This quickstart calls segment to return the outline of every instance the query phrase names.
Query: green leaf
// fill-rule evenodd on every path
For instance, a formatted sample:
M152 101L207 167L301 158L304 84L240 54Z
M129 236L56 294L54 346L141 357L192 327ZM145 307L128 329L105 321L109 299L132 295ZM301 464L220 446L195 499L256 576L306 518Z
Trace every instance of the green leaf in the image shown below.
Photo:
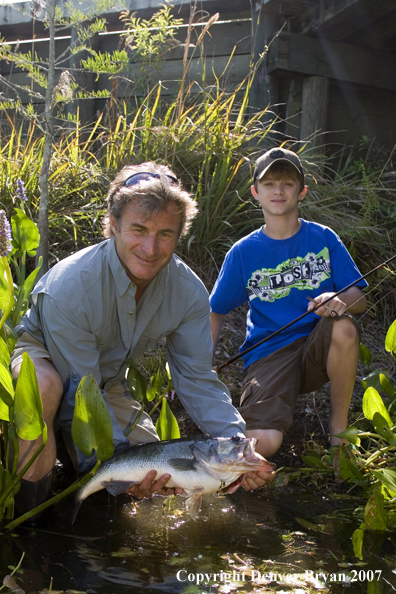
M394 354L396 353L396 319L392 324L388 330L385 341L385 347L386 351L391 353Z
M39 266L28 276L24 283L23 289L24 293L24 301L28 300L30 294L35 284L36 279L42 263L42 257L40 256L39 262Z
M76 396L74 414L72 424L72 435L73 441L80 451L89 457L94 449L99 461L110 459L114 452L113 433L110 413L92 373L82 378L76 392Z
M157 394L157 393L151 384L149 384L147 388L147 390L146 397L148 402L150 402L156 398Z
M161 440L175 439L180 438L180 432L179 427L177 421L170 408L166 399L167 398L163 398L161 407L161 411L156 424L156 430Z
M376 412L373 418L373 425L375 432L381 436L392 445L396 445L396 436L389 427L387 420L383 417L380 413Z
M384 507L384 500L382 494L378 489L374 489L370 498L365 506L364 519L365 528L369 530L387 530L389 523L389 519Z
M312 530L316 532L323 532L325 528L326 527L322 524L315 524L307 520L297 517L295 517L296 521L302 526L307 529Z
M4 389L1 393L1 397L8 406L12 406L14 403L14 399L15 393L13 385L12 376L8 368L1 364L0 365L0 382Z
M0 331L2 336L6 343L8 347L9 353L13 352L14 349L19 337L18 336L12 324L9 319L4 322L3 326Z
M360 481L364 480L365 477L351 460L345 458L341 458L339 462L339 473L342 478L349 481L354 482L357 480Z
M24 252L28 252L30 255L34 255L39 243L40 236L36 225L24 212L17 208L15 208L16 214L11 218L12 229L13 248L18 252L17 256Z
M376 579L367 583L367 594L383 594L384 591L382 586L383 586L382 582Z
M335 436L346 440L355 445L360 445L361 442L359 436L358 438L359 430L355 427L348 427L347 429L340 433Z
M389 398L393 401L394 399L395 393L395 389L392 382L390 380L388 376L382 373L379 375L381 386L383 390Z
M160 357L154 373L150 380L150 383L147 389L147 401L151 401L158 395L159 395L162 389L161 361Z
M6 403L5 401L4 394L6 394L6 399L8 395L9 396L5 389L1 384L0 387L0 420L7 421L9 421L9 407ZM1 465L0 463L0 467L1 469Z
M170 369L169 364L167 361L165 367L168 380L168 382L171 382L172 381Z
M133 398L138 402L143 402L147 403L147 380L139 371L135 366L134 362L131 360L126 364L130 363L126 378L128 388Z
M10 302L10 293L8 285L8 281L2 258L0 258L0 308L3 312L7 310L9 306Z
M361 560L363 560L362 549L364 536L364 532L365 531L360 528L355 530L352 536L352 542L355 556Z
M372 356L371 351L362 343L360 343L359 350L359 357L361 362L368 367L370 367Z
M380 395L376 389L372 387L368 387L363 396L363 412L366 419L373 420L374 415L377 411L387 422L389 427L391 427L392 423L388 412Z
M362 382L362 386L364 390L365 390L370 387L371 387L375 388L379 393L382 389L380 378L381 373L382 374L386 374L386 371L385 371L381 369L376 369L369 374L365 377L363 378Z
M310 455L301 455L302 460L306 463L308 467L312 468L325 469L326 467L318 456Z
M25 440L34 440L42 434L44 444L46 441L47 435L46 426L42 415L43 411L41 397L39 391L35 369L32 361L27 353L23 353L22 363L15 390L15 406L14 410L16 429L18 436Z
M6 367L8 368L10 364L10 352L4 340L0 336L0 363Z
M370 470L370 473L376 477L382 484L386 486L389 491L396 496L396 471L390 468L386 469L380 470Z

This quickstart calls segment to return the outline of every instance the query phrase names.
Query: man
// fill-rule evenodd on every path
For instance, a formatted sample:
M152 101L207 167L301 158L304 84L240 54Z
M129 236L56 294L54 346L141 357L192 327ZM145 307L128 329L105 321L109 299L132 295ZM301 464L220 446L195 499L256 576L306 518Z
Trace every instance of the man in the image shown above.
M132 422L139 405L132 400L125 383L126 361L130 358L136 359L163 337L166 338L167 354L174 385L180 399L190 416L206 434L218 436L244 435L244 422L232 405L229 394L211 367L211 350L208 295L201 281L174 253L179 238L186 233L196 212L196 205L169 168L152 163L124 167L111 184L107 198L108 210L105 226L106 241L80 251L57 264L39 281L32 294L32 305L17 330L20 337L12 361L14 377L19 373L23 352L27 351L35 364L48 432L48 444L25 475L17 502L21 513L46 499L56 458L54 430L55 415L61 428L70 434L76 390L81 378L89 373L93 374L109 407L112 420L115 452L128 447L130 443L151 441L159 439L150 417L144 414L133 432L126 438L124 432ZM138 497L149 496L158 492L165 494L174 490L162 490L170 475L165 475L156 481L153 470L140 485L129 490ZM245 488L255 488L273 479L273 472L250 476L245 482ZM38 447L38 442L20 442L20 468ZM75 462L81 472L87 470L94 463L75 448Z

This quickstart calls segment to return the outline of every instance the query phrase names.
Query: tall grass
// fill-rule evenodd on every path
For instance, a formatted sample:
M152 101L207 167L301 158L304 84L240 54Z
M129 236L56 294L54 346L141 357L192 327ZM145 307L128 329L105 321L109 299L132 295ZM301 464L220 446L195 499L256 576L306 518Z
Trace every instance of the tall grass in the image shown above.
M355 151L352 149L347 152L346 157L338 171L328 168L323 173L310 162L305 163L308 169L307 182L309 190L307 196L301 205L301 213L304 218L315 221L330 227L337 232L347 247L362 273L366 273L393 255L396 243L396 209L394 205L395 184L394 175L389 175L392 171L392 153L373 167L364 159L354 160ZM391 324L396 314L395 274L392 269L381 268L368 278L369 286L369 306L368 315L376 315L380 313L385 324Z
M202 87L199 93L193 94L194 83L186 85L182 101L179 96L166 104L162 99L161 84L154 88L135 108L126 102L119 104L119 115L109 128L101 115L91 128L81 129L79 124L73 132L61 134L54 143L50 175L51 206L50 217L50 249L53 262L87 245L102 240L100 222L105 207L104 200L110 182L116 172L124 165L149 160L168 163L198 201L199 211L189 234L178 248L179 252L198 273L210 289L227 250L237 240L262 224L262 212L250 199L250 186L254 161L263 149L263 140L271 144L272 129L261 124L265 112L253 113L249 108L249 93L255 70L232 92L226 92L219 81L214 87ZM305 218L330 226L339 234L364 273L390 256L396 241L396 216L393 201L394 187L385 175L385 168L369 166L362 160L344 159L345 166L337 172L313 164L312 155L303 149L299 152L307 171L309 191L300 211ZM8 116L8 121L0 130L0 178L3 206L10 206L16 191L16 182L19 177L26 185L31 213L36 217L38 204L38 173L41 167L43 138L33 124L23 127ZM388 272L380 271L371 280L372 287L380 283L381 312L389 319L396 312L396 299L393 294L394 278L383 281Z

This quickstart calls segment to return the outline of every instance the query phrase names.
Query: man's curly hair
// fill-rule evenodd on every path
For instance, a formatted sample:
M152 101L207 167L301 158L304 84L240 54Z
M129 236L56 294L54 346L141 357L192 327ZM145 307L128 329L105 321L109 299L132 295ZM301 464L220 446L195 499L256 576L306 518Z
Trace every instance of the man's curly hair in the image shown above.
M110 224L110 214L114 219L118 230L119 228L123 210L126 205L131 203L137 208L147 214L147 218L167 209L168 205L176 206L181 215L181 222L179 232L179 238L187 233L193 219L199 211L196 202L182 187L180 182L174 182L166 176L177 177L167 166L156 164L152 162L147 162L142 164L126 166L119 172L110 186L107 198L107 211L102 224L105 237L111 237L113 233ZM143 180L134 185L124 186L126 180L135 174L145 172L159 174L161 178L152 178L148 180Z

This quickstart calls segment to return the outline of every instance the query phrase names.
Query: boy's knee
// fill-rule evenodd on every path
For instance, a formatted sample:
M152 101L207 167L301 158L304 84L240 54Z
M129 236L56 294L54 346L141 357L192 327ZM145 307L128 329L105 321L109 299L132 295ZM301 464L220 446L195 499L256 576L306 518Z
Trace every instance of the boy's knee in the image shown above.
M332 334L332 341L336 342L343 346L348 345L358 345L359 341L359 334L357 329L355 325L349 317L343 317L338 320L334 321L333 325Z
M283 440L283 432L273 429L259 429L257 430L246 430L246 437L258 439L255 449L256 452L265 457L273 456L279 449L282 444Z

